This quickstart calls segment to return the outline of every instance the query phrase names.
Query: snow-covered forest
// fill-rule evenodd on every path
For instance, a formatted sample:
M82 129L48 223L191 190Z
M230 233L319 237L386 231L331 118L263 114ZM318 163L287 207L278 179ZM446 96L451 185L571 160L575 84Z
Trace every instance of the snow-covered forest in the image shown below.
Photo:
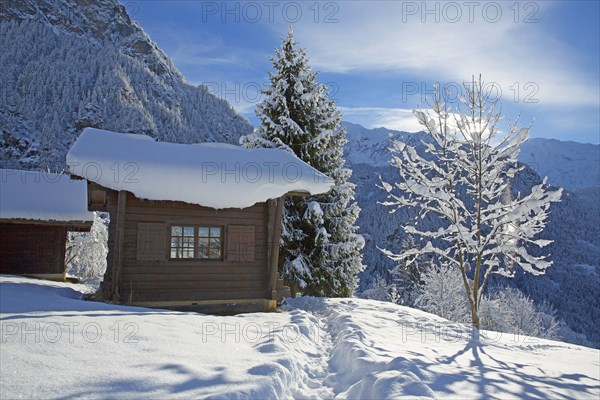
M51 2L45 15L52 16L57 20L36 18L35 9L29 11L25 4L17 4L0 15L0 57L2 88L0 99L0 125L2 129L0 140L0 157L5 168L22 168L27 169L48 168L61 171L65 166L65 154L84 127L94 127L123 132L144 133L165 141L187 143L211 141L237 143L239 135L251 132L251 126L245 118L236 113L226 101L218 99L203 86L195 86L187 83L169 59L127 15L122 7L108 1L107 5L100 2L95 12L86 14L69 11L68 2ZM86 27L95 26L106 24L103 32L86 31Z

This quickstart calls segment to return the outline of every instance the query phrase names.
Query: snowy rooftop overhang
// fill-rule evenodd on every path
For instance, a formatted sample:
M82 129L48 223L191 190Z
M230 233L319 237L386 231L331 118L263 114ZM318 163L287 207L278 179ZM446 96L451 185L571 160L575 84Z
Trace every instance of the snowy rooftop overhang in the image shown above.
M333 181L290 153L276 149L248 149L228 144L218 143L182 144L159 142L146 135L118 133L86 127L66 156L70 173L117 191L126 190L141 199L179 201L218 209L227 208L245 208L270 199L278 198L289 193L300 193L315 195L328 192L333 185Z
M48 173L36 171L28 171L5 169L0 169L0 221L8 221L38 223L47 221L67 225L75 225L80 228L90 227L93 220L93 214L87 210L87 189L85 180L72 180L68 175Z

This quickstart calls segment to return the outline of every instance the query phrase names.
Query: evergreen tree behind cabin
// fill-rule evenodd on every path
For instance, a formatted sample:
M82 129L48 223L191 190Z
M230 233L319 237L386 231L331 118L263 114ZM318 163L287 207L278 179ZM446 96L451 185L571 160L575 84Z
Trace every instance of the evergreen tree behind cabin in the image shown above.
M257 107L256 113L261 123L255 132L240 139L240 143L246 147L280 148L292 153L318 170L333 179L335 185L328 194L303 198L295 197L287 199L284 214L279 263L281 276L287 284L307 295L328 296L351 296L357 284L357 274L363 270L361 251L364 245L364 239L357 233L355 223L360 210L353 198L355 185L349 182L351 170L344 168L343 147L346 142L345 131L340 126L342 115L328 95L327 88L317 81L317 73L312 72L305 49L297 48L291 27L287 36L271 60L274 70L269 73L270 86L263 91L265 98Z

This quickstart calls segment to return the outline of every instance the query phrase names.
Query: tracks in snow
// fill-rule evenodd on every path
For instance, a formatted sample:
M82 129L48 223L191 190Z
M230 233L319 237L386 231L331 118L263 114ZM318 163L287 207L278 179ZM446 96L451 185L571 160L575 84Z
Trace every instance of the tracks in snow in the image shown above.
M379 325L373 325L373 321L362 321L361 318L370 319L360 308L358 302L351 300L308 298L295 298L290 301L291 322L298 325L304 341L301 346L293 348L299 359L303 356L307 358L298 376L303 391L292 393L294 398L394 398L400 396L414 396L435 397L435 393L423 381L424 376L401 357L397 357L381 347L364 330L370 323L370 329L379 329ZM387 321L395 326L401 322L395 319ZM314 336L314 331L318 331L318 336Z
M292 317L291 322L297 326L302 337L306 342L294 348L297 352L301 350L306 361L299 376L301 383L299 387L305 389L310 389L312 395L318 398L333 398L347 390L349 386L361 380L366 375L381 365L368 367L367 363L361 362L361 358L366 355L359 344L364 337L359 326L352 321L352 309L357 306L350 299L334 305L329 305L327 299L308 298L298 298L290 301ZM306 397L307 393L302 390L297 393L293 393L294 397Z

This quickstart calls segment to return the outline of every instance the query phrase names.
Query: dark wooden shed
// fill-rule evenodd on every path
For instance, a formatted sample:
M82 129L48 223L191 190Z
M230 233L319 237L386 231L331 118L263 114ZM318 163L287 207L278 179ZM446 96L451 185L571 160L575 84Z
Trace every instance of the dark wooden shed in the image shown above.
M66 175L53 174L40 172L2 169L0 173L0 273L19 275L55 280L65 280L65 255L67 231L90 231L94 216L86 209L86 188L85 181L74 182Z
M247 150L236 146L218 144L188 145L157 142L145 136L86 129L69 152L67 159L71 173L88 179L89 211L109 211L110 217L107 269L101 292L109 300L136 305L208 312L238 312L275 309L277 299L290 294L278 277L278 253L284 198L288 194L301 195L326 192L331 186L329 179L290 154L280 150L270 149ZM110 165L131 165L129 178L115 180L113 174L107 175ZM267 165L268 176L257 177L257 172ZM243 177L243 172L251 163L254 173ZM295 176L283 176L285 166Z

